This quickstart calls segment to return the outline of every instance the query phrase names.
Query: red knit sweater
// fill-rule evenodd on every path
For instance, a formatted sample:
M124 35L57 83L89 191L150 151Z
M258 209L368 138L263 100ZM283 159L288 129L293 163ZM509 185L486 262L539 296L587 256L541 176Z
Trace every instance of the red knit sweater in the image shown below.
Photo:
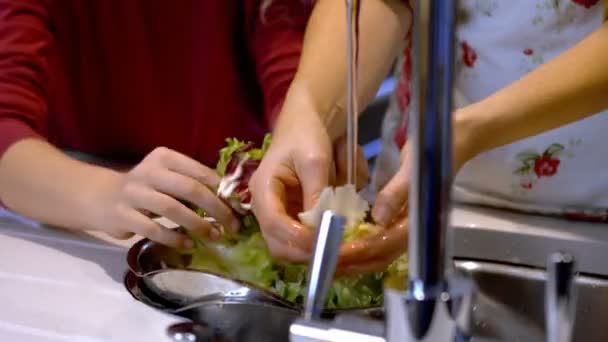
M157 146L165 146L194 157L207 164L213 164L226 136L258 141L272 123L297 66L306 22L311 10L309 2L289 0L275 0L262 21L259 0L0 0L0 157L13 142L28 137L42 137L59 147L115 157L141 157Z

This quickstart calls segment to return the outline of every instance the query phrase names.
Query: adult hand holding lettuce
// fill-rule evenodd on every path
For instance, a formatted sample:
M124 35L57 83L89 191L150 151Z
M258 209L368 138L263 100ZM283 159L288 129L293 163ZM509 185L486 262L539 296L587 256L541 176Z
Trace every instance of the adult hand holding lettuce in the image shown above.
M118 238L125 238L135 233L161 243L178 248L191 246L191 241L187 236L166 228L152 220L150 213L165 217L185 227L196 236L213 238L219 236L213 226L197 215L179 200L185 201L202 208L211 214L226 227L238 228L240 223L229 206L215 196L214 190L220 179L215 171L184 155L168 148L158 148L149 153L141 162L127 172L121 172L85 163L72 159L48 143L38 139L25 139L11 146L1 160L0 175L0 195L8 207L28 214L30 218L71 229L91 229L104 232ZM28 151L38 158L21 158L20 152ZM16 177L24 170L32 174L32 178ZM42 193L46 196L27 196L32 193ZM39 162L52 167L41 168Z
M193 254L189 268L221 274L231 278L247 282L273 292L292 302L302 304L307 281L307 265L290 263L273 258L261 233L261 228L255 216L251 214L252 198L249 185L252 175L266 156L273 139L271 135L267 135L261 146L234 138L227 138L225 147L220 150L220 158L216 167L217 173L222 177L218 187L218 195L242 215L242 227L239 231L225 234L216 241L194 238L197 247L183 252ZM292 192L296 195L287 210L297 212L298 219L310 229L318 226L325 209L331 209L346 216L345 242L356 241L381 229L365 222L370 205L358 195L353 185L335 187L324 188L312 210L301 212L302 203L301 187L294 187ZM382 287L383 283L401 286L407 270L407 260L405 255L381 271L336 278L329 291L326 305L330 308L348 308L372 306L382 304ZM330 166L330 183L340 182L344 164L344 140L340 140L335 147L336 160ZM365 184L366 176L365 162L362 157L359 185ZM208 216L205 210L197 208L196 212L212 222L214 218Z
M296 262L307 262L314 234L310 228L305 226L296 219L298 213L313 208L322 192L328 185L344 184L346 177L346 139L340 138L334 145L329 137L325 128L316 115L303 115L289 120L284 120L287 116L281 118L273 135L273 141L259 167L254 174L249 184L252 195L252 208L257 218L271 253L275 257ZM368 174L367 165L361 149L358 150L357 185L359 189L367 182Z
M310 210L316 203L323 189L340 179L343 158L336 158L340 153L333 153L332 146L340 146L339 140L346 132L345 98L346 90L346 26L344 20L336 20L335 13L345 13L344 1L322 0L317 3L308 25L299 69L288 93L274 131L272 144L252 179L250 185L253 198L253 209L272 255L293 262L303 262L309 259L313 236L313 230L299 222L296 216L299 212ZM376 90L386 75L405 37L410 19L406 5L400 0L390 1L375 0L362 3L360 22L359 53L360 70L358 95L361 108L373 98ZM384 229L370 237L347 243L342 246L338 272L360 272L382 270L405 250L406 226L403 222L392 227Z

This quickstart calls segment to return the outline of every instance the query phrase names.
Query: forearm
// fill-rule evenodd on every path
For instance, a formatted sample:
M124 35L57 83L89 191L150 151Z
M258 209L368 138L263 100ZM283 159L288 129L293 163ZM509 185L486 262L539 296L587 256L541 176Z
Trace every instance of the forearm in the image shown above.
M97 221L91 217L100 214L95 212L96 195L96 188L104 184L103 180L115 176L113 171L83 163L70 158L46 142L38 139L24 139L12 145L0 158L0 199L10 209L31 219L48 224L69 228L92 229L91 222Z
M455 127L457 131L455 139L459 139L460 130L473 137L474 141L468 144L470 150L468 157L473 157L479 153L577 121L608 108L608 68L605 62L608 53L608 26L604 25L578 44L519 80L485 99L456 113Z
M346 15L345 0L318 0L307 27L300 61L297 73L288 92L283 108L282 113L299 113L306 112L317 113L328 128L333 139L344 134L345 129L346 87L347 60L346 51ZM411 15L407 7L402 0L374 0L361 2L360 20L358 88L359 109L363 109L373 98L379 86L388 73L393 62L403 44L410 25Z

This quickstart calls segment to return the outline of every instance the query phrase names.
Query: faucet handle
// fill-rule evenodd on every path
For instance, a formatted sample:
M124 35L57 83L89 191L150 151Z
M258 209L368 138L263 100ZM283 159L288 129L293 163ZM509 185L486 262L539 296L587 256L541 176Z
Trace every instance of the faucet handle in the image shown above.
M345 221L345 217L334 214L332 211L328 210L324 212L319 228L318 228L309 272L306 301L304 308L304 317L306 320L319 319L324 308L325 300L331 285L338 260L338 254L344 231Z
M547 278L545 290L545 318L547 342L567 342L571 341L573 328L575 320L576 293L575 282L575 261L572 255L565 253L554 253L549 256L547 266Z

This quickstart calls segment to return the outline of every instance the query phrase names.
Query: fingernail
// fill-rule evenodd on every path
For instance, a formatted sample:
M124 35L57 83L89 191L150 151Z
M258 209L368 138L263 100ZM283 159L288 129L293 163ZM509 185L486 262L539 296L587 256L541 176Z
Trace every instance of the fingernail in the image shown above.
M381 207L379 208L375 208L372 213L373 218L376 223L380 225L384 225L387 223L389 214L388 210L385 208Z
M189 249L195 248L194 247L194 243L191 239L187 238L185 240L184 238L183 244L184 248Z

